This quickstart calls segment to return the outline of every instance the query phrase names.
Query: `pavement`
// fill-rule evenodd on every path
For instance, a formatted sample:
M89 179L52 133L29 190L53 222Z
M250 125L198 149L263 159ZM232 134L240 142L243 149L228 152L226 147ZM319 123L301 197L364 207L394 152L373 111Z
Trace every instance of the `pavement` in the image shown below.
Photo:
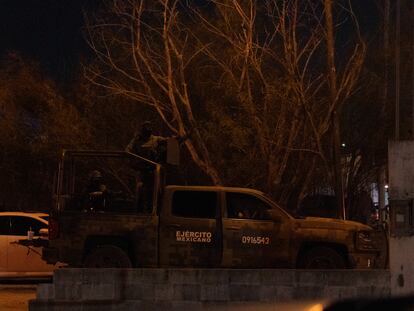
M28 301L36 297L36 292L37 284L42 283L52 283L52 277L40 278L16 278L0 277L0 311L28 311Z
M35 298L36 294L36 284L0 284L0 311L28 311L28 301Z

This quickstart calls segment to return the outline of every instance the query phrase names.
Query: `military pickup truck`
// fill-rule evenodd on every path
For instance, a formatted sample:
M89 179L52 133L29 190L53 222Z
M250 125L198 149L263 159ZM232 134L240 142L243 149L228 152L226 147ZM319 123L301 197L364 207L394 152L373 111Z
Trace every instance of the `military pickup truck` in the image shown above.
M381 253L379 245L381 237L370 227L356 222L334 219L312 218L295 218L261 192L253 189L229 187L164 185L165 176L161 165L127 152L64 151L58 170L56 193L56 202L49 221L49 245L43 249L43 259L49 263L63 262L75 267L167 267L278 268L382 268ZM98 191L88 190L88 170L92 170L100 178Z

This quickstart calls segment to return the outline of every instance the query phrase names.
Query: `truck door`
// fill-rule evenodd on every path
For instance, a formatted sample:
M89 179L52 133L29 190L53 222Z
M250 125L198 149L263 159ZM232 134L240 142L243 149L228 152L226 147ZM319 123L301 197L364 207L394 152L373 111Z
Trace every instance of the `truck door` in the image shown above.
M283 221L283 218L277 219L271 219L269 211L271 207L268 203L257 197L251 194L234 192L226 192L225 197L225 203L226 207L223 212L223 258L222 265L226 267L282 267L287 265L289 250L289 234L288 230L289 226L287 221Z
M176 190L174 191L166 191L164 199L164 203L160 219L160 244L159 253L161 266L213 267L220 265L221 252L219 232L221 228L218 224L218 192L210 191Z

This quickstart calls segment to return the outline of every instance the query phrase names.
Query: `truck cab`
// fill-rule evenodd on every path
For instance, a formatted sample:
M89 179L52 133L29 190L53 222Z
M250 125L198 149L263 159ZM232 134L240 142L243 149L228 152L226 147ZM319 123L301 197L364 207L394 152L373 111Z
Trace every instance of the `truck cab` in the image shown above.
M63 262L76 267L198 267L253 268L371 268L380 266L381 251L378 237L372 228L358 223L343 220L308 218L296 219L261 192L253 189L229 187L164 185L165 174L161 165L127 152L83 151L65 151L60 162L56 192L56 203L49 221L49 246L43 249L43 259L50 263ZM89 192L86 170L102 172L106 187L98 187L98 191Z
M166 186L164 191L163 204L160 214L160 266L194 266L239 268L248 267L257 267L288 266L290 261L289 254L289 240L292 217L281 209L274 205L260 192L252 189L224 187L190 186Z

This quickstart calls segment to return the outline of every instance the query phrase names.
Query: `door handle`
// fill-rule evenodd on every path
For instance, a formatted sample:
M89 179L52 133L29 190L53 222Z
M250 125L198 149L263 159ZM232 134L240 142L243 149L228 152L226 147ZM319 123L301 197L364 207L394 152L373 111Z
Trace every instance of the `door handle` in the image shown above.
M181 228L181 225L177 224L171 224L167 225L169 228Z
M240 230L240 227L227 227L228 230L236 231Z

